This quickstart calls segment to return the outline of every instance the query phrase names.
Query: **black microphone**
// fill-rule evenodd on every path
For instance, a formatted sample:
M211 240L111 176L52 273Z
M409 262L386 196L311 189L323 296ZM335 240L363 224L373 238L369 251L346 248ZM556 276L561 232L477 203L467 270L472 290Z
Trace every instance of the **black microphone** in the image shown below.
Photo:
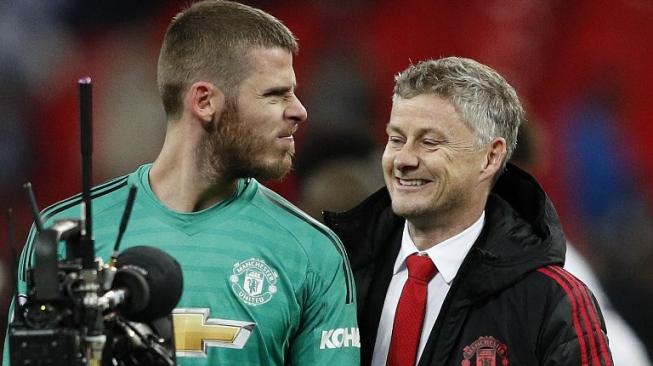
M101 302L106 309L117 307L121 315L129 320L139 322L148 322L169 315L177 304L181 296L183 287L183 277L180 265L175 259L165 252L157 248L148 246L136 246L126 250L117 257L117 270L112 285L112 289L102 296Z

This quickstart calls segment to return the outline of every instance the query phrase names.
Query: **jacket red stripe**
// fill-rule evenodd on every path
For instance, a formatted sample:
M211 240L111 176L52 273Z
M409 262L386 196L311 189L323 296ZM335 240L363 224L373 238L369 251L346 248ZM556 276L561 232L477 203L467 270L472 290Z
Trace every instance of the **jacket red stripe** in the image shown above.
M583 320L583 324L585 325L585 330L589 339L590 347L590 360L592 365L602 366L598 360L599 356L597 350L597 346L594 337L594 331L590 322L586 304L583 295L583 289L570 277L568 272L564 271L559 267L552 266L548 267L559 275L567 284L567 285L571 287L571 291L574 295L575 300L578 302L578 306L580 310L580 315Z
M599 317L590 295L587 287L577 278L570 273L558 267L553 267L553 269L563 277L576 288L577 288L582 296L582 300L586 304L582 307L589 313L591 323L593 328L593 332L591 332L592 337L596 337L599 344L601 356L598 361L603 360L606 366L612 366L611 357L610 359L606 341L598 319Z
M563 280L548 268L552 267L550 266L548 267L538 269L538 272L542 273L551 278L555 281L563 288L567 295L570 300L572 308L572 323L579 342L580 351L581 359L581 365L585 366L589 365L588 362L586 347L580 323L580 320L578 316L577 305L576 301L575 296L571 290Z
M592 327L590 323L587 307L584 301L582 294L583 292L580 286L567 275L565 274L568 272L562 271L559 267L551 266L548 268L557 273L560 278L567 283L567 285L571 287L571 291L574 295L574 299L578 303L580 311L580 315L583 321L590 345L590 360L592 365L601 366L598 360L597 346Z

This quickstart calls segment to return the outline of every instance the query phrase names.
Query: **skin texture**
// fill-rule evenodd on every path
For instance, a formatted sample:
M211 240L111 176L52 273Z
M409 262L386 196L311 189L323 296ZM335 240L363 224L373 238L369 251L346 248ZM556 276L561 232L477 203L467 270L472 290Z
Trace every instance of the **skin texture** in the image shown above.
M491 177L498 171L501 155L505 156L505 141L501 138L495 139L485 147L474 146L474 133L463 121L461 115L447 99L431 94L422 94L409 99L398 98L394 101L389 122L387 126L388 141L382 159L384 178L392 200L392 208L395 213L407 219L411 236L419 249L426 249L462 231L479 218L483 210L491 184Z

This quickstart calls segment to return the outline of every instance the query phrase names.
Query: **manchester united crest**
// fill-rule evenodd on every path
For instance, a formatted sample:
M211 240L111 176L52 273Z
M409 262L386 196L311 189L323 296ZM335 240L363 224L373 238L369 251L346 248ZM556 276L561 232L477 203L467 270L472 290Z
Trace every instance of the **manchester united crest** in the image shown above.
M472 360L475 360L474 366L508 366L509 362L507 352L507 346L491 336L484 336L479 338L474 342L463 349L463 359L460 366L472 366ZM497 363L498 359L500 359L500 363Z
M233 267L233 273L230 277L233 292L243 301L247 304L255 306L264 304L269 301L277 291L276 283L279 275L262 260L257 258L251 258L247 260L235 263Z

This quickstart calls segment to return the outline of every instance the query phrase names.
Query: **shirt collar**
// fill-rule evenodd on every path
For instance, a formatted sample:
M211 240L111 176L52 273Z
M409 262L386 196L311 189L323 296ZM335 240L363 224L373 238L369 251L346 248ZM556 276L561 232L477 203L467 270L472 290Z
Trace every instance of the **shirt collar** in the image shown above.
M457 273L464 259L476 240L480 234L484 224L485 212L483 211L479 219L466 229L450 238L424 251L418 250L409 234L408 229L407 220L404 225L401 246L394 268L394 274L407 268L405 262L408 256L415 253L427 254L434 263L439 273L441 273L446 283L449 285Z

